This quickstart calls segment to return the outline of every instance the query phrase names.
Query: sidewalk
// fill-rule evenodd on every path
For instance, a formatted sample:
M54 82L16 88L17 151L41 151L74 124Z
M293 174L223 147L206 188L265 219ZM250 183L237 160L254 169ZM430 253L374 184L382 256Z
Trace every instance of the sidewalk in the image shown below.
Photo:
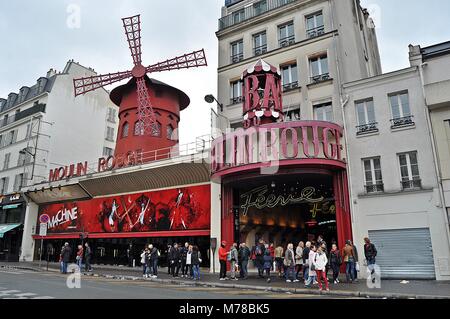
M276 276L272 276L272 282L268 283L263 279L257 278L256 274L251 274L248 280L228 281L219 281L218 274L207 273L208 269L202 269L201 274L201 281L196 282L183 278L174 278L167 274L167 268L159 268L159 275L157 279L142 279L142 269L138 267L133 268L121 266L93 265L93 272L85 275L100 276L125 280L143 280L183 285L193 285L241 289L265 290L286 293L335 295L353 297L378 298L397 298L406 299L411 298L420 299L427 298L440 299L445 298L450 299L450 282L426 281L410 281L406 284L402 284L400 280L382 280L380 289L372 289L367 287L365 279L352 284L341 283L337 285L330 284L330 292L319 292L318 288L305 289L303 283L287 283ZM46 270L46 262L41 262L41 269L39 269L39 262L6 263L0 261L0 268L8 267L33 270L38 271ZM59 263L49 263L49 271L59 271Z

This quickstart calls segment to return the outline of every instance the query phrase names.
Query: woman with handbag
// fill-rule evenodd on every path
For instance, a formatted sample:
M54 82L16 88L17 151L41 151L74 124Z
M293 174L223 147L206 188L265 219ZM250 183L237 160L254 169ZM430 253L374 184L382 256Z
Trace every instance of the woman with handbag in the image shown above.
M305 284L305 288L310 288L311 286L311 284L315 284L317 282L316 279L317 274L316 274L314 261L316 254L317 248L315 245L311 245L309 254L308 258L309 266L309 275L308 279Z
M322 283L322 278L324 281L326 290L329 291L329 285L328 280L326 274L326 266L328 262L328 260L326 256L326 254L321 244L318 248L313 262L315 270L317 274L317 278L319 287L320 292L321 291L323 290Z

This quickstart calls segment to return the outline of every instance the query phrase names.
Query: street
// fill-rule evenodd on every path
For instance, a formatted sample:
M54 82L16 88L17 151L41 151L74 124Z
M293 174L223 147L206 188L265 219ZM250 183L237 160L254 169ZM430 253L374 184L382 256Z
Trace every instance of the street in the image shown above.
M306 295L267 292L263 291L205 287L172 285L152 282L136 281L128 281L99 277L81 276L81 287L71 289L66 286L67 275L51 272L37 272L28 270L10 269L0 269L0 299L275 299L294 298L303 299L330 298L330 296Z

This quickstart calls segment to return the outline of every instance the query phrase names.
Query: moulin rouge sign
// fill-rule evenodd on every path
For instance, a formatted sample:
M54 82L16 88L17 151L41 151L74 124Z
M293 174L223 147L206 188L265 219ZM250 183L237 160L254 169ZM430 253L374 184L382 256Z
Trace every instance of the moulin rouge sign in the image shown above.
M104 157L98 159L98 163L96 168L96 172L101 172L110 171L115 169L133 166L138 164L142 164L142 154L136 151L134 152L130 152L125 155L114 156ZM79 177L88 174L88 162L87 161L74 164L72 164L49 170L49 182L53 182L75 177Z

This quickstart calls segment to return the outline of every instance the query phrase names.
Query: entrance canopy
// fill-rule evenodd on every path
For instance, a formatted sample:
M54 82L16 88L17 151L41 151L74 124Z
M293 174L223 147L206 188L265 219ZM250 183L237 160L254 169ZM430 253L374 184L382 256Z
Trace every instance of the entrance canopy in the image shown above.
M3 238L5 233L9 232L9 231L13 230L21 225L22 224L4 224L0 225L0 238Z

